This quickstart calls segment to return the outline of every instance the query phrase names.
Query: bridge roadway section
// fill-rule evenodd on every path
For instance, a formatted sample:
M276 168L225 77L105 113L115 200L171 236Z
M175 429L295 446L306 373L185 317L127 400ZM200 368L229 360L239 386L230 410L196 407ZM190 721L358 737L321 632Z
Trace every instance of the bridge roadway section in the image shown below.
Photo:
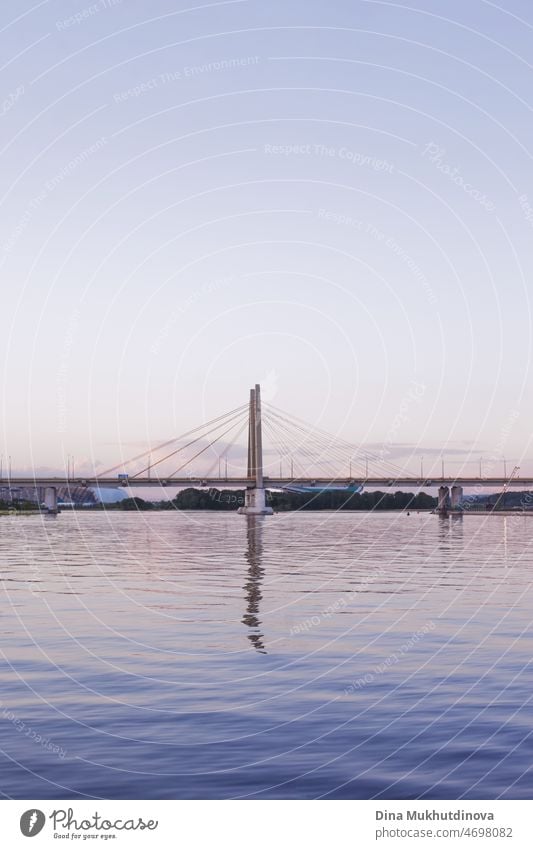
M140 487L173 487L250 488L255 486L255 478L245 477L198 477L194 476L178 477L110 477L78 476L74 478L60 477L36 477L16 477L0 479L0 488L35 487L67 487L82 486L104 488L116 488L122 486L127 488ZM506 478L501 476L495 477L440 477L426 478L403 476L395 478L388 477L348 478L299 478L269 477L264 475L264 486L268 489L280 489L290 486L315 486L319 489L328 486L346 486L361 485L368 488L379 488L406 487L410 488L450 486L496 488L504 486L527 489L533 485L533 477L520 477Z

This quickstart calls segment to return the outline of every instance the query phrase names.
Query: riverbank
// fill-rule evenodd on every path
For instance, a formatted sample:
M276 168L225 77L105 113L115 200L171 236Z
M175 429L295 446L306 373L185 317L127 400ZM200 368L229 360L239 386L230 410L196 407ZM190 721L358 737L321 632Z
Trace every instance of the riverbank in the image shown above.
M501 516L508 516L512 517L529 516L533 517L533 510L520 510L522 509L498 510L449 510L445 513L440 515L444 518L450 517L476 516L480 517ZM435 515L439 515L436 510L431 510Z

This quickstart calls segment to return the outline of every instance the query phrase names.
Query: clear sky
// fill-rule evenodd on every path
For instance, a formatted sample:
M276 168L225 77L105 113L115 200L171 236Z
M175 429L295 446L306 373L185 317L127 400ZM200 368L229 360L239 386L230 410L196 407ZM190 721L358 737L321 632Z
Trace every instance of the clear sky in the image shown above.
M441 450L454 469L470 457L472 472L482 455L495 473L501 471L500 456L533 473L531 382L531 284L533 267L532 68L533 9L527 0L413 0L409 3L349 0L240 0L225 2L20 0L2 4L0 31L2 72L1 146L2 416L1 452L12 455L14 469L61 467L67 454L106 465L152 441L161 441L245 402L250 385L261 380L269 401L354 443L388 446L397 463L418 471L420 455L439 463Z

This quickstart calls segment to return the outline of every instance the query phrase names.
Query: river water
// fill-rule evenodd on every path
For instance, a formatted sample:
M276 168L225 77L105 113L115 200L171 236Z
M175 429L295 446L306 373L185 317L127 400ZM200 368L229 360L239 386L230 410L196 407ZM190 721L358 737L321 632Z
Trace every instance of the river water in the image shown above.
M533 520L522 516L442 518L427 514L289 513L253 520L226 513L78 513L49 517L5 517L0 519L0 703L0 793L11 798L292 798L460 799L531 798L533 787L533 542Z

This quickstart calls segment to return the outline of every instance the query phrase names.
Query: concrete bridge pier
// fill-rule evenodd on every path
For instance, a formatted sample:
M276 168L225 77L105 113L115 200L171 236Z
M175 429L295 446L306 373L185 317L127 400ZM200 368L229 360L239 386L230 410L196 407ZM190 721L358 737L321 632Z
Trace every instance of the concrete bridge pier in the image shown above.
M57 488L53 486L47 486L44 490L44 503L47 514L56 514L60 511L58 510L57 493Z
M463 487L459 485L453 485L451 491L451 509L456 511L461 509L462 505L463 495Z
M273 511L271 507L267 507L266 502L266 490L263 488L250 488L246 490L245 497L245 503L244 507L239 508L239 513L247 515L270 515Z
M449 495L450 491L448 486L440 486L438 493L438 499L437 512L441 515L447 515L448 509L448 503Z

